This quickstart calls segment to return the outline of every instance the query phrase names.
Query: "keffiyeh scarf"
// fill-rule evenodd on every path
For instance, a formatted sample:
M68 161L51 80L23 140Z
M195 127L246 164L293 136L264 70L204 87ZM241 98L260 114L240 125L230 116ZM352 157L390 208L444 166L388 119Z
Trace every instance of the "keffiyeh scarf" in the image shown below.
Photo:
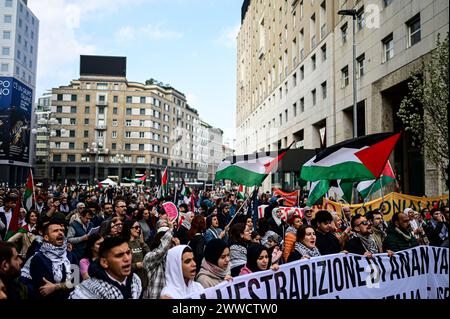
M377 244L371 235L367 236L362 236L361 234L357 233L356 232L356 236L361 240L361 242L366 250L374 254L379 253Z
M52 263L52 269L54 281L58 283L62 281L63 277L63 270L66 275L65 281L71 281L71 266L70 262L67 257L67 241L64 241L63 245L58 247L46 242L43 243L40 250L43 255L49 259Z
M297 242L295 243L295 247L294 249L299 252L302 256L316 257L321 256L321 255L317 247L315 247L312 249L309 248L299 242Z

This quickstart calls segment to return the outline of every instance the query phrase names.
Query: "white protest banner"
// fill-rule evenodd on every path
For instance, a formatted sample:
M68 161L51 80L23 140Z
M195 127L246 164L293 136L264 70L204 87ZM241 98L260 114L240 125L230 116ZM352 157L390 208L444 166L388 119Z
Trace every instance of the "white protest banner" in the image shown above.
M282 213L281 219L284 221L286 221L288 214L291 210L294 210L296 215L297 213L302 219L304 215L303 213L303 209L302 209L298 207L278 207L276 208L281 209ZM258 207L258 218L263 218L264 216L264 211L267 206L268 208L268 205L261 205L259 206Z
M370 258L353 254L336 254L305 259L281 265L279 271L268 270L241 276L234 278L232 282L225 282L190 296L191 299L339 299L446 299L450 298L449 289L449 249L426 246L421 246L396 253L391 258L385 254L377 254Z

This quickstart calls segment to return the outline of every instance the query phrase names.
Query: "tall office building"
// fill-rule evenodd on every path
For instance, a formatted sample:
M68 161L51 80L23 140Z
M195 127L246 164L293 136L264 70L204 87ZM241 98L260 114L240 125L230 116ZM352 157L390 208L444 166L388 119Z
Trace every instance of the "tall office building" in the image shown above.
M276 150L286 147L295 142L293 148L315 149L332 145L352 137L353 120L352 41L352 17L337 14L340 9L356 9L356 14L357 106L357 136L388 131L401 131L403 127L396 114L401 101L408 91L407 85L411 72L421 67L421 63L427 60L435 47L438 33L442 40L448 33L448 2L439 0L420 1L414 0L315 0L296 0L258 1L244 0L242 8L242 22L237 41L237 89L236 150L237 154ZM404 133L391 158L403 192L416 195L430 195L441 194L445 189L437 169L425 161L419 150L412 146L409 134ZM286 180L298 181L299 170L275 175L264 186L269 190L271 185L284 186ZM293 182L289 187L294 188L299 186Z
M33 13L27 6L27 0L0 0L0 182L15 185L25 182L29 168L32 164L31 136L30 132L33 125L32 117L36 83L36 74L39 28L39 21Z

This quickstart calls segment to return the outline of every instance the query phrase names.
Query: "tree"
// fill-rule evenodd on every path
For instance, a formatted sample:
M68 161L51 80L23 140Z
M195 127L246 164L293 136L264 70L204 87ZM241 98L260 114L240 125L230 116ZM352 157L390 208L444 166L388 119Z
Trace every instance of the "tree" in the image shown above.
M397 114L405 126L405 130L410 132L413 139L413 143L420 148L425 158L439 169L449 188L448 171L449 160L448 121L448 86L449 76L448 71L449 65L448 61L449 57L449 38L448 33L445 40L441 42L438 34L437 44L437 48L432 51L430 59L423 62L422 67L411 74L411 79L408 85L409 91L407 95L403 100Z

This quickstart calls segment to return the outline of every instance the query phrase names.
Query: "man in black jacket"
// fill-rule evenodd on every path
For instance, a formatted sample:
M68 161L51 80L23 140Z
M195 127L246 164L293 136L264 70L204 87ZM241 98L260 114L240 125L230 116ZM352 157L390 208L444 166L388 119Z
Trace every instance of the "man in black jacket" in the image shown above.
M340 253L341 249L339 241L336 236L332 232L332 224L333 218L330 212L325 210L321 210L316 213L314 221L313 221L316 226L316 246L319 250L321 255L327 255Z
M432 218L429 223L425 229L426 234L430 242L431 246L439 247L443 244L446 239L448 245L448 229L445 224L445 220L444 216L440 210L433 208L431 211Z
M351 222L351 226L355 236L348 241L345 246L345 250L351 253L362 255L368 257L372 257L372 254L382 253L382 249L378 246L376 241L373 236L372 223L366 217L359 214L357 214L352 217ZM388 250L388 254L392 256L393 252Z

